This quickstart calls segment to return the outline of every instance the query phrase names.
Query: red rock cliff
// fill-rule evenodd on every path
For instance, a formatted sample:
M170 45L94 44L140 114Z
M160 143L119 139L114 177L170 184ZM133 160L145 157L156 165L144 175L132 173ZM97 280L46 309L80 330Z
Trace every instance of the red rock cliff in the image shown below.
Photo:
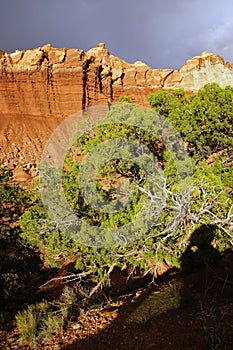
M147 105L147 98L149 93L160 88L181 88L191 91L196 91L209 82L218 82L221 86L233 85L233 66L228 63L225 64L222 58L207 52L188 60L184 66L178 71L170 69L154 69L141 62L130 64L110 54L103 43L86 52L76 49L54 48L49 44L37 49L22 51L17 51L11 54L0 51L0 142L2 157L6 158L11 163L19 164L30 169L34 164L38 163L42 149L51 131L60 123L61 119L94 104L110 101L117 102L120 95L129 95L133 102L143 105Z

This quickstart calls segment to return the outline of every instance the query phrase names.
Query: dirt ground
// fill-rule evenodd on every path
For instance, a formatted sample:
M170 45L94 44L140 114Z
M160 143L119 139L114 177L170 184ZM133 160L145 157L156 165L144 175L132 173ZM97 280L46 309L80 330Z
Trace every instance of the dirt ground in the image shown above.
M80 309L77 315L64 332L50 341L39 345L39 349L46 350L114 350L179 349L215 349L228 350L232 349L233 329L233 253L228 253L216 266L200 267L190 271L176 274L168 273L155 283L113 298L106 294L106 300L87 309ZM0 333L0 349L15 349L30 350L28 346L21 344L16 329L13 327Z

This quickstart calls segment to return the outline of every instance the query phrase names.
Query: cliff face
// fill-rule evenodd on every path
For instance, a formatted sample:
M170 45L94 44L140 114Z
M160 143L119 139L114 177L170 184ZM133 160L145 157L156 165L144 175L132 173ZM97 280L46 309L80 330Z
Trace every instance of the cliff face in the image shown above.
M209 82L218 82L221 86L233 85L233 66L224 63L222 57L206 52L187 61L180 71L175 71L171 69L153 69L141 62L130 64L110 54L102 43L87 52L76 49L56 49L48 45L33 50L19 51L9 54L0 51L0 108L1 114L48 116L67 116L90 105L108 101L117 101L119 96L123 94L130 95L134 102L146 105L148 93L159 88L182 88L186 90L196 91Z
M148 94L156 89L181 88L190 91L196 91L209 82L218 82L220 86L233 85L233 66L226 62L219 56L206 52L187 61L178 72L171 69L153 69L141 62L130 64L110 54L102 43L87 52L76 49L57 49L47 45L33 50L19 51L10 54L0 51L0 141L1 153L10 163L14 162L30 169L38 162L44 145L51 131L66 117L91 105L108 102L117 102L120 95L129 95L133 102L146 106Z
M147 97L149 92L156 88L163 87L165 79L173 70L154 70L141 62L137 62L132 65L110 54L103 44L99 44L97 47L85 53L77 49L57 49L53 48L49 45L37 49L24 51L18 51L12 54L1 53L0 60L0 105L1 114L4 114L65 117L86 107L94 104L109 101L117 101L120 95L127 94L131 96L133 101L144 105L147 104Z

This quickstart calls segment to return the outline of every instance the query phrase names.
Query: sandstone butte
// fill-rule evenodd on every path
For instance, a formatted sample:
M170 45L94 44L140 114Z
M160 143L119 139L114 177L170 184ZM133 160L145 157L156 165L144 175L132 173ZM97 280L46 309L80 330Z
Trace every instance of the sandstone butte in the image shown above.
M94 48L86 52L76 49L54 48L49 44L39 48L17 51L9 54L0 50L0 145L1 159L5 159L5 163L22 170L19 174L15 173L16 180L27 180L27 175L36 176L37 168L45 144L54 129L67 117L90 106L110 102L117 102L120 95L129 95L134 103L146 106L148 94L158 89L181 88L187 91L197 91L209 82L217 82L220 86L233 85L233 65L224 62L223 58L208 52L203 52L200 56L196 56L188 60L180 70L166 69L153 69L140 61L130 64L111 54L102 42Z

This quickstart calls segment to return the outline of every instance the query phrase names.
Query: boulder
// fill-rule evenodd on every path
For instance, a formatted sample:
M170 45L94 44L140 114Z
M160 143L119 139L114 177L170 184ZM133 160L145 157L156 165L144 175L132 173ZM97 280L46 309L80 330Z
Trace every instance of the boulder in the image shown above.
M16 182L24 182L28 181L31 177L30 176L26 171L21 168L20 168L13 170L13 180Z

